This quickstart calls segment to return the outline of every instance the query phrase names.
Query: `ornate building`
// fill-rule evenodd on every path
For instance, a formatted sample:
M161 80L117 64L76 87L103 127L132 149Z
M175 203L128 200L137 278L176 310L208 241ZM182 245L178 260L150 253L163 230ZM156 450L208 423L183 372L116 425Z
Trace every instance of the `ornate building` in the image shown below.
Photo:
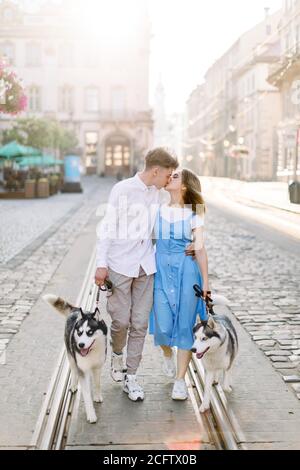
M125 177L142 165L144 152L152 145L153 123L148 100L149 90L149 70L150 24L145 0L130 0L131 9L125 10L122 3L110 2L107 10L100 2L88 0L62 0L60 4L49 2L42 4L38 11L27 11L13 1L0 0L0 57L10 63L25 83L29 102L27 112L22 116L54 116L64 125L75 130L78 136L87 172L111 175L122 173ZM0 119L0 128L6 128L12 119L2 115ZM117 13L113 8L123 8Z
M282 16L279 31L280 31L281 53L279 63L270 68L268 82L279 89L281 96L281 109L282 117L278 125L278 157L277 176L279 180L286 181L299 178L300 174L300 66L300 0L283 0Z
M201 174L207 174L211 176L223 176L248 180L272 180L276 173L275 169L277 161L276 128L281 115L280 106L280 95L277 89L267 81L269 65L278 61L280 54L279 39L277 29L281 15L280 11L269 16L267 10L265 19L238 38L236 42L207 70L204 83L192 92L187 103L186 155L192 160L193 166L200 169Z

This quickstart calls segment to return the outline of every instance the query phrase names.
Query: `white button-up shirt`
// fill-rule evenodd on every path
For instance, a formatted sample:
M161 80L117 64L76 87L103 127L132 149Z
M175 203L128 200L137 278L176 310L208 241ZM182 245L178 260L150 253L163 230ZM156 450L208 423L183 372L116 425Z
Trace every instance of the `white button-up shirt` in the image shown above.
M152 237L155 222L160 205L166 198L166 190L158 190L155 186L147 187L137 173L134 177L120 182L115 185L111 191L108 203L108 207L105 215L97 229L97 257L96 261L97 267L102 267L109 268L118 273L128 277L137 278L139 275L140 267L142 267L147 275L156 273L155 252Z

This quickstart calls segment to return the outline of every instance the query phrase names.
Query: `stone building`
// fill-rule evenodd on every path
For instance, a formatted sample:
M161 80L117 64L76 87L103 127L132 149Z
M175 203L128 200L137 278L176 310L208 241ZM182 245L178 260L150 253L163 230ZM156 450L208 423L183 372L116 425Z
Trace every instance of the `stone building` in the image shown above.
M22 116L48 116L57 118L63 125L75 130L79 140L83 156L83 163L88 173L114 175L121 172L126 177L142 165L143 156L147 149L152 146L153 132L153 121L148 99L149 91L149 78L150 24L145 0L132 0L122 3L111 0L105 11L101 2L86 0L62 0L60 4L49 2L43 3L38 10L29 11L14 2L7 0L0 0L0 57L10 63L25 83L29 102L27 111ZM7 128L12 118L8 116L0 116L0 128ZM123 10L115 14L117 7Z

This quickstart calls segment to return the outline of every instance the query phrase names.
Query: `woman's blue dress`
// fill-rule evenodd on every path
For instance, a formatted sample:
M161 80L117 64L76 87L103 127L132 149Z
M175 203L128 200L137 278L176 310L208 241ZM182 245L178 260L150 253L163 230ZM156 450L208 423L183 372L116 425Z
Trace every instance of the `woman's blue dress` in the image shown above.
M202 277L197 261L185 254L185 249L192 241L192 234L191 221L196 215L192 214L187 218L174 222L170 222L162 217L159 212L155 227L157 271L154 282L154 299L153 308L150 315L149 333L154 335L155 345L175 346L183 350L190 350L194 342L193 333L193 328L199 315L202 321L207 319L206 308L204 301L196 297L193 287L196 283L202 287Z

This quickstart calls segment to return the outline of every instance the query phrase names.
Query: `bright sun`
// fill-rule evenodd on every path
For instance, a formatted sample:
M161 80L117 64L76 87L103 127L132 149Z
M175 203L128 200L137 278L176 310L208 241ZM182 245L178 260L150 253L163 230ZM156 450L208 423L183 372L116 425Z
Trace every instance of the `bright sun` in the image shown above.
M97 37L103 37L117 40L123 37L130 35L131 28L136 19L137 5L142 0L87 0L80 9L81 23L84 29L90 32Z

